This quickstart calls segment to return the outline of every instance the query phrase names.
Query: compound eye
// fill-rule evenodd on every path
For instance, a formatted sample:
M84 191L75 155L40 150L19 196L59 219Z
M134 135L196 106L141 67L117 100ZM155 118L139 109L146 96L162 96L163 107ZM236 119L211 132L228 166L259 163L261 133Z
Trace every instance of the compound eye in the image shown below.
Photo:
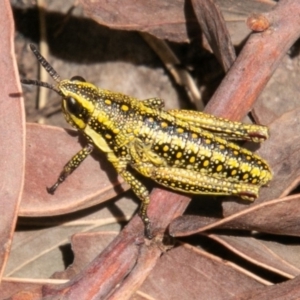
M69 80L71 81L75 81L86 82L86 81L83 77L79 76L74 76Z
M68 111L69 112L77 117L80 117L82 115L83 111L82 107L81 107L75 99L71 97L65 99L66 101L66 107Z

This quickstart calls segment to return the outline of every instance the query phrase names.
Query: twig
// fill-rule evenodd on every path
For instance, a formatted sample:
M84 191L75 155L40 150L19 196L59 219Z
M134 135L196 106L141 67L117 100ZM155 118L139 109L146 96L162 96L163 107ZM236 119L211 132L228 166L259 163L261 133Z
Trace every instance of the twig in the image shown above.
M264 88L283 57L300 35L300 20L299 16L300 12L300 2L296 0L285 0L278 3L272 11L263 15L270 25L262 32L252 34L237 59L208 104L205 110L210 113L235 120L239 120L247 114L251 109L255 101Z
M163 63L164 63L165 67L170 73L174 79L177 84L184 87L192 103L194 103L197 109L201 111L204 109L204 104L202 99L201 94L194 80L191 76L189 72L181 67L180 66L180 62L178 58L165 41L156 38L145 32L141 32L140 34L143 38L151 47L160 58Z

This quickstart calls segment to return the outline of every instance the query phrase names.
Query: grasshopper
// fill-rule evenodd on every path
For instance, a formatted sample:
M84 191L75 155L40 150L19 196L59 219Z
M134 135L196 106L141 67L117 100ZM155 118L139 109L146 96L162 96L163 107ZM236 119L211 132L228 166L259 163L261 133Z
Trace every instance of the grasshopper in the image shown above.
M139 213L144 224L146 237L151 238L151 224L146 211L150 201L148 189L134 175L133 170L170 189L191 194L232 195L238 196L245 200L253 201L258 195L260 188L268 183L272 178L272 173L266 161L250 151L235 144L230 140L246 140L254 142L261 142L268 138L268 127L252 124L244 124L217 117L200 112L185 110L165 110L163 100L158 98L152 98L141 101L133 97L99 88L78 76L62 80L58 74L39 52L33 44L29 46L40 63L55 81L55 85L35 80L23 79L22 83L49 88L59 94L62 98L62 108L66 121L84 135L87 140L87 145L71 158L64 168L55 184L46 190L53 195L57 188L84 160L95 148L103 151L116 170L131 187L134 192L142 201Z

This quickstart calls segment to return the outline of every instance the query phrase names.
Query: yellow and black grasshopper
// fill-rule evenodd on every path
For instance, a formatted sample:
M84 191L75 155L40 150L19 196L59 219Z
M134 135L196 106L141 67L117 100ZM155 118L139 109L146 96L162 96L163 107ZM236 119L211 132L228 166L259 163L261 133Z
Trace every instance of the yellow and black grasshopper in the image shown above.
M235 195L251 201L257 198L261 186L265 185L273 178L268 164L256 154L233 143L229 140L247 140L259 143L268 137L268 129L263 126L234 122L199 112L183 110L164 110L164 101L155 97L141 101L123 94L101 89L77 76L70 79L61 80L57 73L42 56L34 46L30 45L31 49L40 63L47 71L55 81L55 85L35 80L23 79L22 83L45 87L54 90L62 97L62 109L68 123L84 134L87 140L87 145L66 164L57 181L53 186L47 189L49 193L53 194L57 188L79 165L91 152L95 147L104 152L117 171L131 187L135 193L142 201L140 215L145 225L146 236L151 239L151 229L147 211L150 199L148 189L132 174L132 169L164 186L175 190L193 194L226 195Z

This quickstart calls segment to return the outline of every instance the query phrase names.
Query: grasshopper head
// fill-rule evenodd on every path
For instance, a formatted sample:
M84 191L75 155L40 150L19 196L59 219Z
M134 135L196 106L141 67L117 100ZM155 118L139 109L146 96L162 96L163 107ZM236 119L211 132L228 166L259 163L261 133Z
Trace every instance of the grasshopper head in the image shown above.
M56 85L54 85L36 80L23 79L20 81L24 84L28 84L45 87L53 90L61 96L62 96L62 109L67 122L72 126L78 129L84 129L93 114L94 108L93 100L95 95L97 95L97 89L94 85L85 82L84 78L77 76L73 77L69 80L62 80L58 74L53 68L39 52L33 44L29 44L31 49L40 63L50 75L56 82Z
M71 80L63 80L59 82L57 87L63 96L62 101L62 110L64 114L66 121L72 126L78 129L85 129L86 125L90 119L94 111L94 105L93 103L94 95L96 95L97 89L95 86L89 83L86 83L84 79L78 76L76 76L71 78Z

